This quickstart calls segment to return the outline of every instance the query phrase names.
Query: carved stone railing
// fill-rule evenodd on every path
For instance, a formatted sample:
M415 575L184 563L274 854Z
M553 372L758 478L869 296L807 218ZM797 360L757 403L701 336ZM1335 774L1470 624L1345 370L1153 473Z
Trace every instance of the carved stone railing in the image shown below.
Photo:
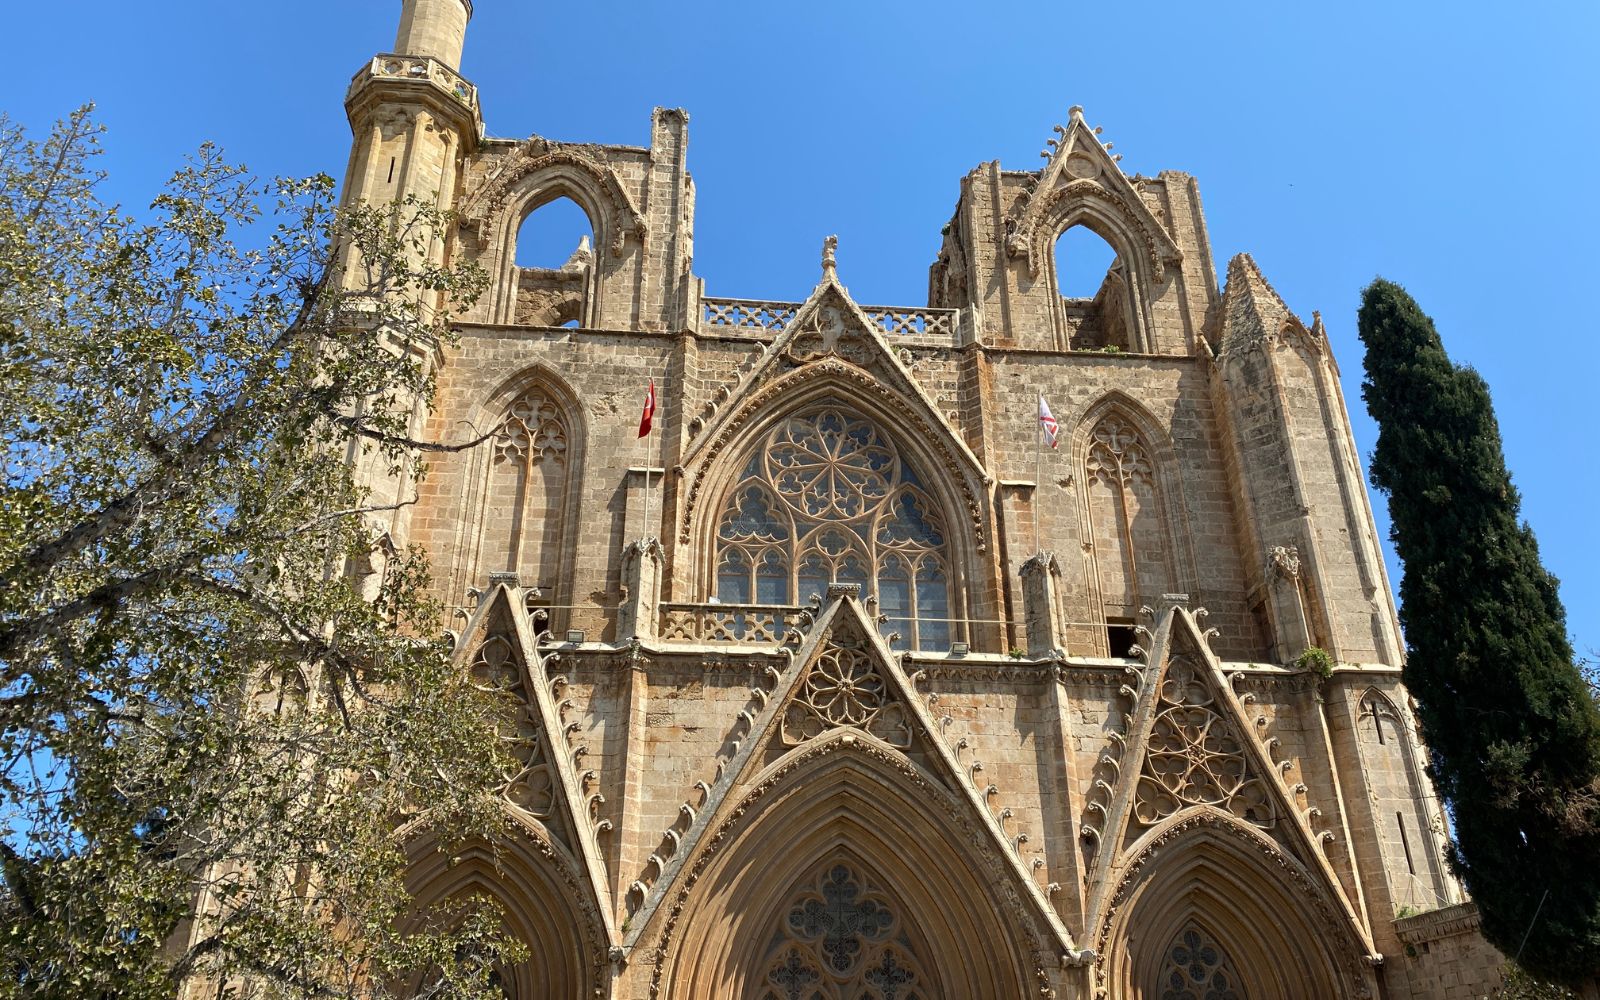
M788 642L791 629L803 627L802 613L814 610L796 606L720 604L662 604L659 637L664 641L679 642L774 644Z
M776 333L792 322L803 303L757 300L702 298L701 329L727 329ZM863 310L871 321L885 334L892 337L921 336L942 339L954 339L958 328L958 311L953 309L911 308L880 306L864 306Z
M953 338L958 327L958 311L953 309L936 309L930 308L912 309L878 306L863 306L863 310L874 323L885 333L891 336L923 336Z
M802 303L753 300L702 298L701 328L726 328L778 332L792 321Z
M428 84L449 95L466 108L477 110L478 96L475 86L449 67L432 58L397 54L382 54L373 58L370 64L356 74L350 88L352 93L370 81L377 79L405 80Z

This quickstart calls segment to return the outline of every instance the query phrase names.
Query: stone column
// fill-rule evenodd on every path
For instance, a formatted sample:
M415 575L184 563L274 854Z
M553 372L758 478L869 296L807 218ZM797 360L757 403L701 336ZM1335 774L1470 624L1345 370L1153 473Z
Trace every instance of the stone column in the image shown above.
M1057 650L1065 650L1065 637L1061 619L1058 591L1059 566L1053 553L1042 550L1021 567L1025 629L1027 636L1027 650L1030 657L1037 659L1048 657Z
M624 598L619 614L617 637L621 642L631 638L656 639L664 564L664 550L658 539L647 538L632 543L626 547L623 554L622 575Z

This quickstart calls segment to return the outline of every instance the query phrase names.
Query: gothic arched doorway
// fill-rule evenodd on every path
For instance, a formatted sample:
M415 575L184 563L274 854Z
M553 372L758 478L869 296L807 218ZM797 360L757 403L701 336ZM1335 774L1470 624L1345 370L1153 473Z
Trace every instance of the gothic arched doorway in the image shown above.
M701 874L672 901L679 913L661 946L662 996L680 1000L933 1000L945 997L997 1000L1029 995L1041 965L1039 942L1001 863L986 854L981 833L941 782L871 736L843 729L791 752L757 776L706 854L686 867Z

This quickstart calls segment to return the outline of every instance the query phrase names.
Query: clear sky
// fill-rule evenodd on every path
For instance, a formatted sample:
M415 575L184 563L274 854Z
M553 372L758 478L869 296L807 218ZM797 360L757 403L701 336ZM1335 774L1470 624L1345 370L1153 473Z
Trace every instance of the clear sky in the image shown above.
M679 105L691 111L689 159L698 187L695 266L712 295L802 299L815 281L822 236L840 234L840 275L860 302L923 304L928 272L964 173L984 160L1032 170L1054 124L1080 103L1132 173L1176 169L1197 175L1219 270L1234 253L1247 250L1297 313L1322 310L1340 363L1360 449L1367 455L1376 434L1358 398L1362 357L1354 320L1361 286L1379 274L1404 284L1439 324L1452 357L1476 366L1492 387L1511 468L1548 565L1559 577L1578 648L1600 648L1599 450L1594 444L1600 352L1593 330L1595 197L1583 180L1599 161L1600 3L1366 3L949 3L942 0L795 3L477 0L463 71L480 86L490 134L647 145L650 108ZM342 173L350 144L341 101L351 73L394 42L398 0L60 0L7 4L8 66L0 110L39 128L91 98L109 127L110 195L140 209L184 153L209 139L262 174Z

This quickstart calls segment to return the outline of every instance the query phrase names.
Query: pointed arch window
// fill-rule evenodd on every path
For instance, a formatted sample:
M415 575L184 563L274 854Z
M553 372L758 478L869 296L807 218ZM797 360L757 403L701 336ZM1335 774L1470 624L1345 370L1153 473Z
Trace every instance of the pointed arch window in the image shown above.
M722 506L716 534L715 594L722 603L796 604L823 593L831 582L854 583L879 597L887 634L897 633L896 648L945 649L955 633L947 529L923 483L886 434L873 423L836 404L826 404L781 421L762 439Z
M1168 522L1162 483L1149 443L1133 421L1114 409L1097 420L1089 434L1084 477L1087 512L1109 649L1125 649L1131 638L1131 626L1140 607L1177 588L1175 541Z
M564 410L546 390L536 386L526 391L509 406L503 425L492 443L484 502L485 508L482 562L487 572L517 572L523 583L553 594L558 588L569 476L571 432Z

